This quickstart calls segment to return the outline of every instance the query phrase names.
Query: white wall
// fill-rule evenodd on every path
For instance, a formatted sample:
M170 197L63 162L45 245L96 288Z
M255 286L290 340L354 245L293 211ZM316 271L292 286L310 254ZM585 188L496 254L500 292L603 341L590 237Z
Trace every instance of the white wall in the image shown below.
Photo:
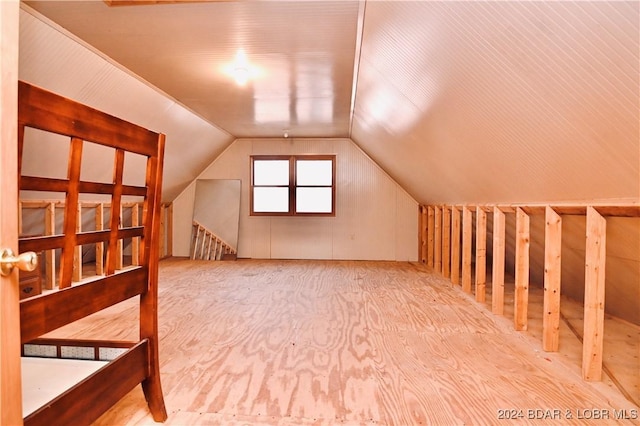
M349 139L238 139L225 151L200 175L199 179L242 179L241 212L238 251L239 257L252 258L390 260L407 261L416 261L418 244L417 236L418 204ZM258 217L249 215L250 156L264 154L336 154L336 217ZM177 256L188 256L195 189L195 180L174 201L174 242L173 253Z

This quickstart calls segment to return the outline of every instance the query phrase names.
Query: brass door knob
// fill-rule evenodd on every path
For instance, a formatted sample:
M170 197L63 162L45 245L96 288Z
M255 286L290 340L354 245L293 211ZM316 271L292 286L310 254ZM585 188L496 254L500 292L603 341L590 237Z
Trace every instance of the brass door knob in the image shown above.
M5 248L0 251L0 274L3 276L7 276L12 272L13 268L17 266L19 270L26 271L32 271L38 266L38 257L35 252L25 252L17 256L16 257L11 249Z

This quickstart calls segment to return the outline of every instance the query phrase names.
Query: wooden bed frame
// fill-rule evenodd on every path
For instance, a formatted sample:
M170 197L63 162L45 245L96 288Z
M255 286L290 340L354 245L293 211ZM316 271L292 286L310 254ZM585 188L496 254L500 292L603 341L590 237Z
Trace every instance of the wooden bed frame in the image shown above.
M26 83L20 81L18 117L19 188L23 191L45 191L65 194L65 207L63 234L19 239L19 252L61 249L59 284L55 291L26 299L20 302L21 341L24 345L51 331L133 297L140 296L140 339L136 342L93 342L93 346L127 347L126 351L92 375L23 419L25 425L66 424L90 424L141 382L154 421L165 421L167 416L159 376L157 303L162 170L164 150L164 135L153 132ZM70 137L70 142L67 180L21 175L25 127L33 128ZM97 183L80 180L83 144L86 140L115 149L113 183ZM76 232L77 208L80 193L87 194L110 195L112 206L109 230ZM73 256L76 245L103 243L107 246L105 274L72 284ZM146 176L144 186L123 185L125 151L146 156ZM123 195L144 198L142 226L122 227L119 213ZM128 238L140 238L138 265L117 272L116 259L118 241ZM71 340L57 345L86 346L88 342Z

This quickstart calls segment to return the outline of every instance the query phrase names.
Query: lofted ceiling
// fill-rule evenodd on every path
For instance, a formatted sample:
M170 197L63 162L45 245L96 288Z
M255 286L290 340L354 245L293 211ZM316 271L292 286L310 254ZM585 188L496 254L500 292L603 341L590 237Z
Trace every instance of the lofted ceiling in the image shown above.
M636 1L603 2L449 1L231 1L110 6L101 1L26 1L30 7L179 102L230 137L219 139L228 143L234 138L301 137L349 137L420 202L580 202L588 200L636 202L640 201L639 72L640 3ZM231 76L239 50L243 52L249 81L242 87ZM194 176L205 167L195 159L193 164L167 165L195 169Z

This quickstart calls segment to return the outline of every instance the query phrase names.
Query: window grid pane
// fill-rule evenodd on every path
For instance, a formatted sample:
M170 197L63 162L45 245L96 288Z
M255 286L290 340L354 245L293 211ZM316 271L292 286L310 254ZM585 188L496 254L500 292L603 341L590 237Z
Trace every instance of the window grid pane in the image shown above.
M332 213L332 187L296 187L296 213Z
M296 182L297 186L332 186L333 163L331 160L296 160Z
M289 187L253 187L253 212L266 213L287 213L289 210Z
M289 186L289 160L254 160L253 167L254 168L253 173L254 185L259 186L278 186L280 185Z

